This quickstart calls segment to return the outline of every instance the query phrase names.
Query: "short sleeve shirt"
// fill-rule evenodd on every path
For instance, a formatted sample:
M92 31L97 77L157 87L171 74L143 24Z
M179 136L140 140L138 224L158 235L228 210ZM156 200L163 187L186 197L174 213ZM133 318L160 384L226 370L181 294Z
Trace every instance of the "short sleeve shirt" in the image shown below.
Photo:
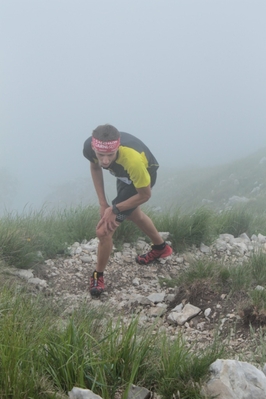
M158 169L159 165L155 157L149 149L141 140L134 136L121 131L120 144L116 160L107 168L110 173L127 184L133 184L137 188L147 187L151 183L150 175ZM83 154L91 163L98 163L98 160L91 146L92 137L89 137L84 144Z

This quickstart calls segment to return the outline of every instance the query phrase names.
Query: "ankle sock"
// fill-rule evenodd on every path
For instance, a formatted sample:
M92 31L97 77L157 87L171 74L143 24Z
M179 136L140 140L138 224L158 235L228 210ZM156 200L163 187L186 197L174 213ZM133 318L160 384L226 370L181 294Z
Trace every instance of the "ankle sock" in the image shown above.
M161 243L163 244L157 245L153 245L153 247L152 245L153 249L158 250L163 250L165 248L166 244L166 242Z

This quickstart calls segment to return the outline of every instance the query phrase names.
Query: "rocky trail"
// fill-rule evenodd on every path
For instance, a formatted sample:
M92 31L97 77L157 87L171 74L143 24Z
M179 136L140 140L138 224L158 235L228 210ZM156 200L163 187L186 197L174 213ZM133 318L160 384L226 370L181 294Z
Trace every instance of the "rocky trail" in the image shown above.
M99 299L92 299L88 291L89 280L96 263L97 239L80 243L75 243L69 248L70 254L66 257L62 257L47 260L33 270L12 270L13 278L19 279L20 284L26 284L28 290L35 292L42 290L46 296L52 297L53 301L64 304L64 315L70 315L81 303L85 303L89 306L99 306L106 303L113 311L114 316L121 315L125 320L135 314L139 314L141 324L151 325L157 317L158 328L173 337L182 332L188 342L203 348L213 342L216 331L228 341L228 347L235 355L239 354L247 360L254 355L253 348L254 336L250 337L250 331L247 319L240 314L236 304L241 298L232 298L226 290L219 292L208 279L194 283L189 287L176 286L170 288L163 281L177 278L183 270L188 269L193 260L203 259L221 259L233 265L240 263L247 259L253 251L259 248L265 250L266 237L260 236L249 239L246 235L236 238L228 234L223 234L209 248L203 244L199 249L193 248L190 252L181 254L175 253L165 259L161 259L146 266L140 265L135 262L136 253L145 253L151 248L141 237L134 246L125 243L121 251L115 249L110 259L104 276L106 289Z
M46 260L33 270L27 270L5 267L1 269L0 280L2 285L6 282L14 283L36 296L39 292L62 307L61 319L68 318L81 304L89 307L108 306L108 315L114 318L122 317L125 322L130 321L133 315L138 315L140 324L144 326L152 326L160 332L165 332L170 339L182 334L186 344L200 350L212 344L217 333L226 345L229 360L217 359L210 367L210 380L204 386L205 392L210 395L219 395L221 399L255 397L259 399L265 399L266 391L266 364L261 371L262 353L259 344L261 332L266 324L266 320L256 318L252 308L245 313L239 309L239 304L247 299L247 295L244 291L231 295L225 284L221 287L214 287L210 278L196 280L190 285L174 284L171 288L165 280L175 280L195 262L199 260L203 262L216 261L229 267L241 265L257 251L266 252L266 237L261 235L249 237L245 234L236 238L229 234L223 234L210 246L202 245L198 248L192 248L186 253L173 253L170 257L156 261L146 266L135 263L136 254L148 252L150 246L141 238L133 245L125 243L120 251L114 248L104 276L106 288L105 292L97 299L91 298L88 288L91 274L95 268L97 257L97 239L75 243L69 247L69 255ZM92 391L75 388L68 395L72 398L94 398ZM150 393L142 387L142 399L150 398ZM168 233L160 233L167 239ZM249 328L252 321L253 333ZM260 290L266 288L258 286Z

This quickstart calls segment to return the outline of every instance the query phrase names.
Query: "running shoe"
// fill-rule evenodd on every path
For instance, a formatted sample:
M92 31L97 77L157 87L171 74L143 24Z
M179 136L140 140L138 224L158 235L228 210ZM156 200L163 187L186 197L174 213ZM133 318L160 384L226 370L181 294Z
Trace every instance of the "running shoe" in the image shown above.
M164 258L170 256L172 253L173 252L171 247L167 244L166 244L163 250L155 250L153 245L151 251L147 253L142 255L138 255L136 258L136 262L140 264L146 264L146 265L152 262L157 259L162 258Z
M99 297L104 290L104 281L103 276L98 276L98 273L95 271L92 276L90 280L90 292L91 296L98 297Z

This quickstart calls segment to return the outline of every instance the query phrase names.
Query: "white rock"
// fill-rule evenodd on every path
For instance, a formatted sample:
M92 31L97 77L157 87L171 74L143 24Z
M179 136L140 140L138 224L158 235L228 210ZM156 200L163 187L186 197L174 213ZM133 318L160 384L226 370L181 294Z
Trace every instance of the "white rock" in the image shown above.
M13 274L17 275L22 278L26 280L27 280L34 277L33 272L32 270L28 269L29 270L20 269L19 270L15 270L15 272Z
M263 291L265 288L263 286L257 285L255 288L255 290L259 291Z
M165 293L163 292L161 293L153 293L148 296L148 299L154 303L156 303L163 302L165 297Z
M134 278L132 282L133 285L135 286L139 286L140 284L140 279L138 278Z
M80 260L85 263L88 263L92 261L92 257L90 256L80 256Z
M68 392L68 395L70 399L103 399L98 395L94 394L91 390L74 387L71 391Z
M262 235L263 234L258 234L258 241L261 243L266 243L266 236Z
M166 241L168 238L170 234L169 232L159 232L159 234L162 238L162 239Z
M207 308L206 310L205 308L204 314L205 318L209 319L208 318L208 316L209 316L211 312L211 308Z
M266 387L266 377L263 372L252 365L245 362L240 362L236 360L231 360L217 359L210 367L211 377L203 389L208 395L217 395L221 399L265 399Z
M202 242L200 246L200 251L203 253L209 253L210 252L210 248L204 244Z
M195 306L190 304L186 304L182 310L181 312L171 312L168 316L168 320L171 322L175 322L179 325L183 325L186 321L188 321L193 317L195 317L199 312L200 314L201 309Z
M47 286L47 282L44 280L40 279L36 277L35 278L33 277L29 279L28 278L28 283L33 284L34 284L43 288L46 288Z
M218 251L226 251L227 249L227 244L224 240L220 239L217 239L215 242L215 246Z
M183 307L184 307L182 303L180 303L180 304L176 306L176 307L171 310L174 312L178 312L178 313L182 311Z
M141 295L138 295L133 302L136 301L140 304L145 305L151 305L153 302L146 297Z

